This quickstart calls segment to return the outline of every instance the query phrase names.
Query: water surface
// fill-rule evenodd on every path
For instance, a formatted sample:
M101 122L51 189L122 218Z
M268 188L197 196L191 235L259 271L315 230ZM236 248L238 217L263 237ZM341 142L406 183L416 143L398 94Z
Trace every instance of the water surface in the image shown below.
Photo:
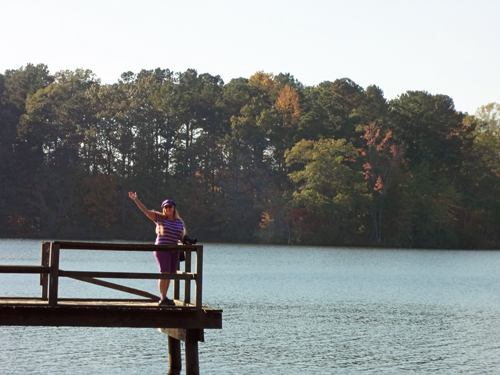
M498 324L500 309L500 251L467 251L348 249L325 247L312 247L204 244L204 305L223 309L223 330L205 330L205 342L199 345L201 374L210 374L405 374L497 374L500 370L500 344ZM168 370L167 339L155 329L40 327L0 327L0 374L166 374ZM70 270L157 272L154 256L148 253L77 251L62 251L61 268ZM0 240L0 264L39 264L41 241ZM0 296L40 296L37 275L5 275L0 275ZM61 279L60 297L127 298L124 293L68 279ZM156 294L156 281L114 280Z

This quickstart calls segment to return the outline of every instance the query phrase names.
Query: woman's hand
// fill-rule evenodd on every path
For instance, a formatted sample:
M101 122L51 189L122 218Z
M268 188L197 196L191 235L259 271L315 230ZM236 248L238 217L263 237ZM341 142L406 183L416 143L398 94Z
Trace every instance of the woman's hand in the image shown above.
M136 199L137 201L138 196L137 198L137 193L133 192L129 192L128 195L129 193L129 198L130 198L135 201Z

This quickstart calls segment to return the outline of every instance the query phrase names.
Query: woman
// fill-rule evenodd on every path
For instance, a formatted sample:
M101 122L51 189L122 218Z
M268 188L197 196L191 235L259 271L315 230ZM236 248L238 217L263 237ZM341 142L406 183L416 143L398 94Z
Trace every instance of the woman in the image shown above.
M155 245L169 245L176 244L183 239L185 232L184 222L179 215L174 201L170 200L165 200L162 204L163 214L152 210L148 210L139 200L136 192L129 192L129 196L146 215L149 218L156 223L156 230L157 236ZM179 258L179 252L155 251L154 254L158 263L161 274L172 273L176 273L178 268ZM174 302L167 298L167 292L170 284L170 280L164 279L159 279L159 289L161 297L158 305L166 305L175 306Z

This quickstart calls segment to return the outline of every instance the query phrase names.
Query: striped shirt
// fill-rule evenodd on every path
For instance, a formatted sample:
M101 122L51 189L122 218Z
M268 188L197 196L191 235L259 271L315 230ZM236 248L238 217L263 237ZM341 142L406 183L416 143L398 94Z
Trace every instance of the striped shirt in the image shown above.
M157 227L156 228L157 236L156 240L155 245L164 245L177 244L178 240L182 240L182 235L184 227L182 221L178 220L162 219L160 214L156 213L156 218L155 222Z

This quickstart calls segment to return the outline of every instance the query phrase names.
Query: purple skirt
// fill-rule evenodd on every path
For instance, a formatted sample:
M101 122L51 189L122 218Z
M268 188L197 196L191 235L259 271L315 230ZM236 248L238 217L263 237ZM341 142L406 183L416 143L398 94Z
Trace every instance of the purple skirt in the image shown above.
M154 254L158 264L160 272L175 273L177 272L179 264L179 258L180 252L156 251L155 250Z

